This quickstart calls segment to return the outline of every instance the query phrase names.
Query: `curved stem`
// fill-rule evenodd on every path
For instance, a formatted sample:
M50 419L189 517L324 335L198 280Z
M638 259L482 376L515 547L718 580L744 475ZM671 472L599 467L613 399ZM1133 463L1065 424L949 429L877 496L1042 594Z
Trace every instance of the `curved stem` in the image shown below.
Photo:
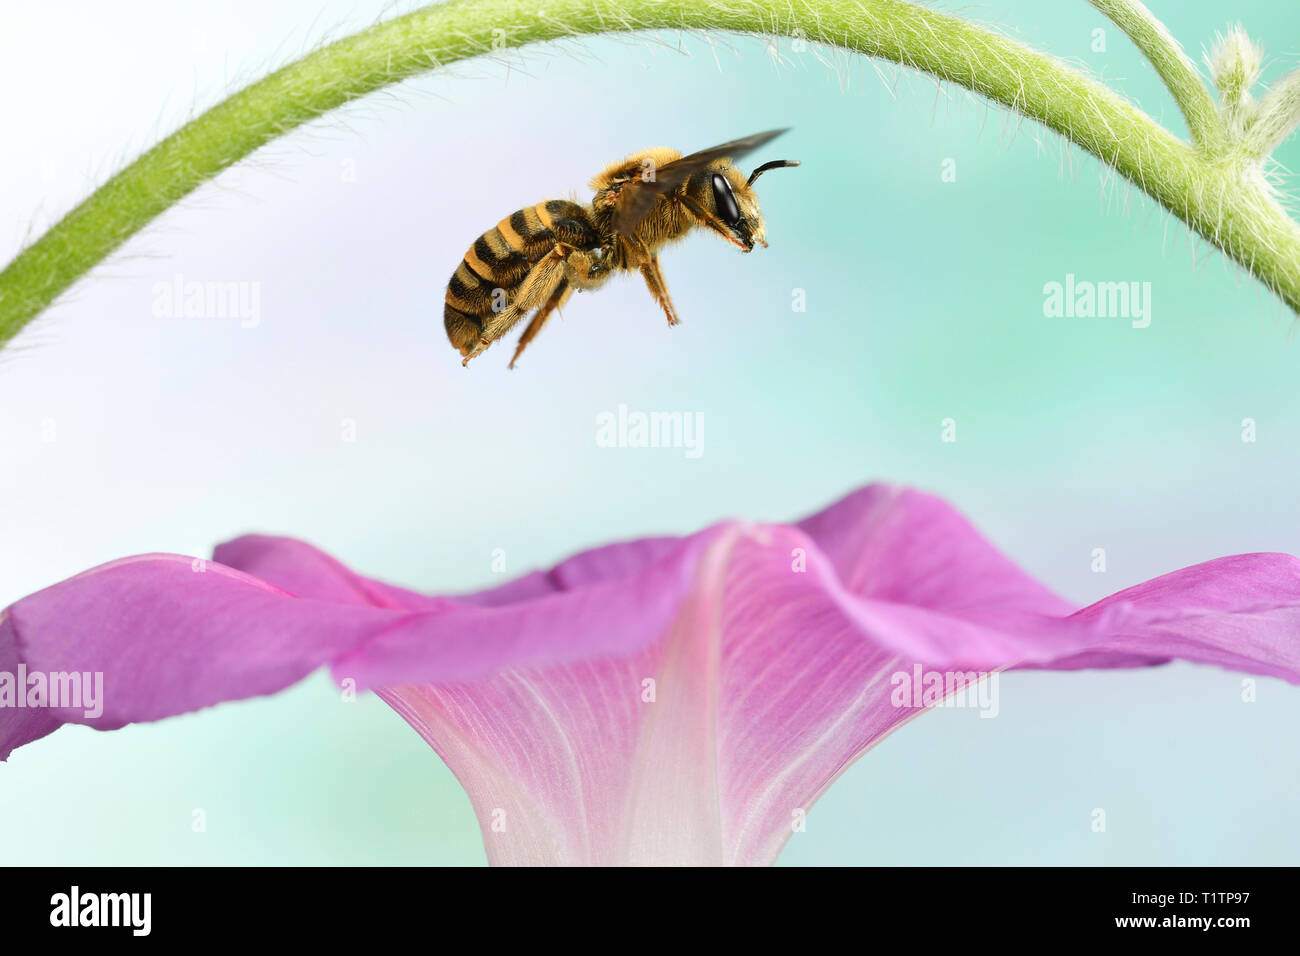
M899 0L547 0L453 0L384 22L311 53L225 100L159 143L103 185L0 272L0 346L59 295L147 223L210 178L278 136L356 98L438 66L509 47L597 33L662 29L705 30L794 36L897 62L965 87L1036 120L1108 163L1274 290L1293 310L1300 311L1300 228L1279 208L1262 178L1226 161L1214 162L1175 137L1113 91L1056 60L1015 41L952 16ZM1117 13L1132 6L1114 3Z
M1195 67L1176 40L1139 0L1088 0L1124 31L1150 62L1176 101L1187 123L1194 143L1207 151L1221 150L1226 142L1225 132L1214 100Z
M1245 134L1245 147L1251 158L1262 158L1268 155L1300 125L1300 69L1289 74L1271 87L1268 93L1260 102L1256 119Z

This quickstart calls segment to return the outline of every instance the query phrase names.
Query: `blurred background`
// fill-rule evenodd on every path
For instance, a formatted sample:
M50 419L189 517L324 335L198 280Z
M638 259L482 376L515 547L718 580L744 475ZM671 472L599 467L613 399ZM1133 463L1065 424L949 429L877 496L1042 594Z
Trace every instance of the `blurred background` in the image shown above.
M1300 353L1292 316L1272 297L1084 154L1037 127L926 77L792 43L658 34L539 47L418 79L354 105L272 145L167 213L0 353L0 606L102 561L149 550L208 555L216 543L249 531L311 540L363 573L435 593L493 585L496 548L511 576L613 538L691 531L722 518L796 519L875 479L915 485L945 495L1021 565L1079 604L1194 562L1243 551L1300 551ZM1287 864L1300 860L1300 688L1261 678L1255 703L1242 702L1242 675L1178 664L1140 672L1004 675L999 720L956 709L926 714L883 742L827 792L781 858L784 864ZM48 864L476 864L485 861L470 803L439 759L377 698L346 704L321 673L284 694L107 734L69 726L0 763L0 862ZM0 256L6 260L124 162L220 97L320 43L410 7L363 0L8 2L0 8ZM747 256L705 234L667 250L662 263L683 324L671 331L637 277L574 298L508 373L513 337L462 369L441 328L443 287L473 238L515 208L577 191L610 160L653 144L692 150L786 124L794 129L750 160L802 159L758 183L771 246ZM1181 135L1179 111L1131 44L1087 4L1003 0L961 10L1100 74ZM1284 0L1151 1L1153 10L1197 59L1216 31L1239 19L1269 54L1267 81L1300 62L1300 8ZM704 452L598 447L595 418L619 407L702 415ZM1150 283L1150 321L1044 317L1044 285L1077 279ZM246 283L256 316L159 316L159 288L180 281ZM1300 141L1289 141L1277 158L1296 166ZM1092 832L1093 809L1106 810L1106 833Z

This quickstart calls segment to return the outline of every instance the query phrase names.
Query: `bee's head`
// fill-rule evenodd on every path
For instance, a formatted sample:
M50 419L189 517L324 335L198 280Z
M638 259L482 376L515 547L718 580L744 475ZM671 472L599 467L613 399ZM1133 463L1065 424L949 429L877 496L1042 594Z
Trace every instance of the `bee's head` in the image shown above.
M764 222L752 184L765 171L776 168L799 166L799 161L778 160L765 163L756 168L747 180L739 170L725 160L704 170L700 175L694 198L726 228L727 236L737 242L748 253L757 243L766 246Z

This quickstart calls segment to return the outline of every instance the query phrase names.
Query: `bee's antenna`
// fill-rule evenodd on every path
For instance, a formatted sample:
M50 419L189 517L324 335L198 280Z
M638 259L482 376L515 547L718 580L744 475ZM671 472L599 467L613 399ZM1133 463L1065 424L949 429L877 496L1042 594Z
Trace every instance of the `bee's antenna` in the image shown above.
M799 161L782 160L766 162L754 169L747 182L747 186L752 185L754 182L762 173L771 169L789 167L796 167L800 165Z

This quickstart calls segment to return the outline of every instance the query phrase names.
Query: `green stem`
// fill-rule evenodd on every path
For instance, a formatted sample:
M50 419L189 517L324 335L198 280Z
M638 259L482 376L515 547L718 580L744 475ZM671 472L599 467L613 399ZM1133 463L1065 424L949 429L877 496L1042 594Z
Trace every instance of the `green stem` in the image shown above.
M900 0L453 0L389 20L309 54L230 97L172 134L108 181L0 272L0 346L65 290L168 207L229 166L275 138L353 99L439 66L509 47L597 33L667 29L794 36L899 63L967 88L1038 121L1106 162L1242 265L1300 313L1300 227L1281 210L1256 167L1231 157L1211 156L1182 142L1113 91L1062 63L1013 40L954 17ZM1159 50L1144 26L1127 26L1148 52ZM1133 5L1097 2L1124 22ZM1199 106L1188 117L1195 135L1203 125ZM1167 74L1177 66L1163 56Z
M1245 146L1248 156L1262 158L1270 154L1282 141L1293 133L1300 122L1300 70L1296 70L1273 85L1259 105L1257 116L1245 135Z
M1192 62L1161 22L1156 19L1144 5L1134 0L1088 0L1127 34L1152 65L1175 99L1187 123L1194 143L1207 151L1221 150L1227 138L1214 101Z

